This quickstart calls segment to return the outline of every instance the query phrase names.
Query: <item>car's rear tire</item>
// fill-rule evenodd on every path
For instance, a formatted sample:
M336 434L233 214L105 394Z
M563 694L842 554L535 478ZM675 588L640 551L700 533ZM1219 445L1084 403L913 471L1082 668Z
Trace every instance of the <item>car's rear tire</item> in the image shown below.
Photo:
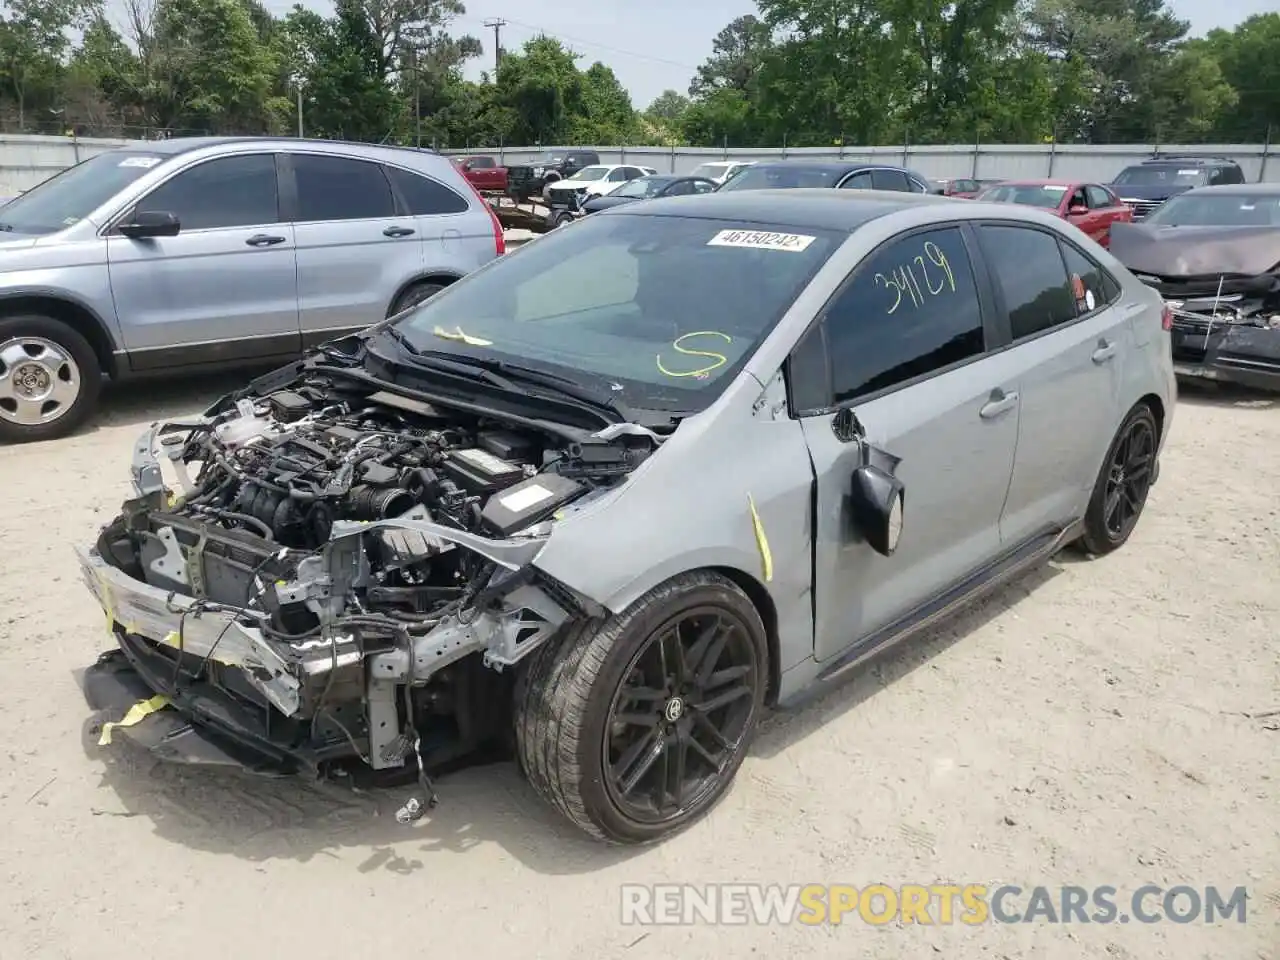
M1159 428L1153 412L1146 403L1139 403L1129 413L1114 437L1098 476L1084 519L1084 531L1078 543L1089 555L1102 556L1116 550L1129 539L1143 511L1154 476L1159 440Z
M553 229L562 227L572 223L575 218L570 213L559 213L556 217L553 223Z
M579 622L534 653L522 671L516 690L516 742L520 767L536 791L577 826L597 839L619 845L655 842L683 829L708 812L726 791L746 755L763 708L768 673L766 630L748 595L729 580L708 570L679 575L653 589L615 618Z
M43 315L22 315L0 319L0 442L12 443L54 439L70 434L95 411L102 384L102 374L99 360L90 344L80 333L61 321Z
M403 311L420 304L444 289L446 285L436 282L420 282L411 285L398 296L387 316L393 316Z

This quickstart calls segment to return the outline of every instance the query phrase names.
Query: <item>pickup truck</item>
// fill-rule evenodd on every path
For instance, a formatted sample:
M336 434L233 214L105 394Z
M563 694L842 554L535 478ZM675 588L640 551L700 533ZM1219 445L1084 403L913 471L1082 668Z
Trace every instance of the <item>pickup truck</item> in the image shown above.
M482 156L453 157L453 161L465 177L479 192L507 192L508 176L507 168L498 164L494 157Z

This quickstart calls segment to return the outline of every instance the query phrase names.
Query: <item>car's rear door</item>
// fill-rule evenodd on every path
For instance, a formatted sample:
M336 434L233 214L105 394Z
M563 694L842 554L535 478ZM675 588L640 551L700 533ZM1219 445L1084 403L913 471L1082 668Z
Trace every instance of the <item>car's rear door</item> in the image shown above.
M871 171L872 179L872 188L878 190L905 192L912 192L910 180L903 171L885 168L878 168Z
M1002 326L1003 352L1015 360L1020 383L1021 410L1017 454L1001 520L1001 535L1007 545L1019 544L1080 517L1119 419L1120 372L1126 350L1131 349L1125 315L1111 300L1099 267L1078 248L1047 228L1005 221L984 223L975 227L994 280Z
M1104 247L1109 246L1111 226L1115 223L1132 219L1132 212L1117 197L1104 187L1096 184L1088 184L1085 188L1090 210L1099 216L1101 222L1098 234L1093 239Z
M114 226L107 234L107 255L111 289L131 367L146 370L193 364L289 356L300 349L294 229L281 217L276 154L265 151L202 159L178 171L125 212L126 221L135 211L175 213L181 224L178 236L129 239Z
M306 341L318 341L383 320L393 295L406 282L421 274L424 261L422 226L398 202L383 166L376 161L329 153L291 152L283 154L292 177L289 209L295 226L301 328ZM440 242L440 233L436 230L432 242Z
M989 331L983 322L994 305L982 271L975 270L966 229L945 224L903 234L880 247L856 269L797 348L789 364L789 382L816 474L814 597L816 658L823 661L845 654L852 644L874 645L876 635L996 556L1000 549L999 521L1013 464L1018 428L1018 387L1011 357L986 352ZM889 558L874 552L852 528L847 500L851 479L860 462L859 444L840 438L832 428L836 409L851 406L872 444L901 459L896 473L906 486L904 530L897 551Z

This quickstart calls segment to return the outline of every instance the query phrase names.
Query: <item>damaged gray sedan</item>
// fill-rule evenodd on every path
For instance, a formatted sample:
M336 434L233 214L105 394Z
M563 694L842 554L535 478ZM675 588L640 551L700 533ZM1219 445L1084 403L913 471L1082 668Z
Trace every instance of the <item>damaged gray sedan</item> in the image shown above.
M514 756L535 790L585 832L611 843L660 839L704 814L729 786L765 709L794 703L887 646L1078 540L1100 555L1127 541L1154 481L1176 394L1159 298L1077 232L1039 211L918 196L854 191L766 191L661 200L607 210L488 265L425 303L355 336L329 343L221 400L197 418L155 423L133 449L133 496L79 558L86 582L107 614L114 645L83 678L98 743L133 742L170 761L421 787L401 813L407 821L435 803L435 773L482 756Z

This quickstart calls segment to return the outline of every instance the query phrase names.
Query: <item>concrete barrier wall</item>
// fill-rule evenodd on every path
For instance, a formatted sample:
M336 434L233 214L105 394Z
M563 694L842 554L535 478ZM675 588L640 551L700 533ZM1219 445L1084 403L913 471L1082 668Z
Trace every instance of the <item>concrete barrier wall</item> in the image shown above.
M867 147L780 149L765 148L749 149L626 147L612 146L584 147L596 151L604 164L630 163L654 168L663 173L687 173L701 163L727 159L777 160L782 158L843 159L883 163L911 168L928 177L1029 178L1061 177L1107 182L1126 166L1157 154L1202 157L1227 157L1239 163L1248 181L1280 181L1280 150L1258 144L1163 145L990 145L946 145L899 147ZM549 154L563 155L570 147L476 149L446 152L452 155L488 154L500 158L505 165L528 163Z
M1125 166L1156 154L1228 157L1240 163L1248 180L1280 182L1280 151L1257 144L1165 145L1111 145L953 145L906 147L868 147L781 149L736 149L594 146L603 163L633 163L666 172L687 173L701 163L720 159L841 158L908 166L929 177L1068 177L1106 182ZM0 135L0 196L10 196L30 188L67 167L96 154L128 144L144 145L146 141L28 135ZM507 165L530 162L549 153L565 153L570 147L543 148L496 148L446 152L456 155L485 153L499 157Z

